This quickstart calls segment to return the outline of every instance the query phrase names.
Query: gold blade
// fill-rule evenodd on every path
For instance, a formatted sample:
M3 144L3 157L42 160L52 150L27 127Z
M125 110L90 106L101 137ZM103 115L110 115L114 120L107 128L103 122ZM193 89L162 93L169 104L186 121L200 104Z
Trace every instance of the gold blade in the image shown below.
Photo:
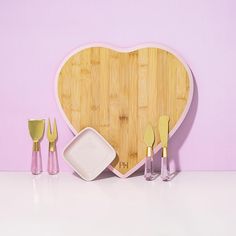
M159 128L160 138L162 145L162 147L167 147L168 145L168 141L169 125L169 116L161 116L159 119Z
M34 140L32 141L38 141L42 138L44 131L44 120L28 120L28 126L31 138Z
M155 139L155 137L153 129L151 125L149 123L146 128L144 136L144 140L145 144L149 147L152 147L154 143Z

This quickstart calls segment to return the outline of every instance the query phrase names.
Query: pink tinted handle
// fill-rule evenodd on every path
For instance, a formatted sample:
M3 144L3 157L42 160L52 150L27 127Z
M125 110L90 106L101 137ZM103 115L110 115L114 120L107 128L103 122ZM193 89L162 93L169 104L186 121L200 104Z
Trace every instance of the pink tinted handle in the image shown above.
M163 181L168 181L170 179L168 165L168 158L166 157L163 158L162 156L161 161L161 177Z
M57 153L56 151L49 151L48 156L48 173L51 175L57 174L59 171L59 166L58 162Z
M37 175L41 173L42 171L42 160L40 151L34 151L33 150L32 155L31 170L32 174Z

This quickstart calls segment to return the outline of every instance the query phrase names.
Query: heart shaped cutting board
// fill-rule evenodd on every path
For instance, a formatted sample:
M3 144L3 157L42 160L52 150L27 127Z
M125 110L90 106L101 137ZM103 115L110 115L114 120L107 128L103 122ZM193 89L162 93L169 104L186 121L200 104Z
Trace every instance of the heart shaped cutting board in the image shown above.
M143 140L145 128L150 122L154 129L156 139L154 145L156 153L160 148L160 139L158 131L158 120L161 115L170 115L170 137L175 132L184 119L190 106L193 93L193 79L189 69L182 59L170 50L163 47L152 47L125 49L115 49L99 45L95 46L78 49L67 57L58 71L56 83L56 92L58 102L65 119L72 130L75 134L85 127L89 126L97 130L116 150L117 156L109 168L120 177L127 177L142 165L145 159L145 145Z

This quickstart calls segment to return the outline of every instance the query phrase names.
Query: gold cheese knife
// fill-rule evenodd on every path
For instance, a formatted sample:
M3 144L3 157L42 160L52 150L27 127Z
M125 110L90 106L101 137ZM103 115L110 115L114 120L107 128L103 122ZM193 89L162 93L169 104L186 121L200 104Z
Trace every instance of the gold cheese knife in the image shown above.
M28 126L30 135L33 141L32 159L31 166L31 170L32 174L37 175L41 173L42 171L42 159L40 149L40 141L42 138L43 137L45 124L43 119L41 120L28 120Z
M159 119L159 129L160 137L162 148L161 166L161 177L163 181L168 181L169 179L169 175L168 158L167 154L168 142L169 124L169 116L168 116L164 115L166 116L161 116Z
M144 176L147 181L149 181L153 179L153 146L155 139L155 137L153 129L151 125L149 124L148 124L145 131L144 137L144 141L146 145L146 154L145 167L145 171Z

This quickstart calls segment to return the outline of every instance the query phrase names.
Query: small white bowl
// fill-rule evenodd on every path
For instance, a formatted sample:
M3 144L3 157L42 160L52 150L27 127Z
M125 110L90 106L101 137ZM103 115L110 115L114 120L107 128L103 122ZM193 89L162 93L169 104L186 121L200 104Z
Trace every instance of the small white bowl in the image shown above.
M109 166L111 162L115 159L116 153L112 146L93 128L87 127L78 133L69 144L65 147L63 154L65 161L85 180L90 181L96 178L105 168Z

